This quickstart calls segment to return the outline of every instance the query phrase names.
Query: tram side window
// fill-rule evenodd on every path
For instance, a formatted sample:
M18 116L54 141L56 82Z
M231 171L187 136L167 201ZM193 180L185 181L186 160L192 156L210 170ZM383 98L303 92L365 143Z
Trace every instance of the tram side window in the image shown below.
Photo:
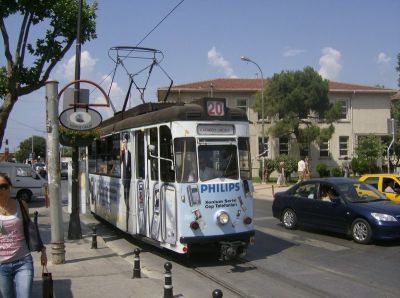
M160 166L161 180L165 182L171 182L175 181L175 174L172 163L169 160L173 161L173 154L172 137L170 128L164 125L160 127L160 157L164 158L168 160L160 159Z
M150 145L152 145L154 149L154 150L152 153L153 156L157 156L158 157L158 133L157 128L151 128L150 131ZM151 171L151 180L154 180L152 181L158 180L158 158L151 158L149 155L150 167Z
M239 155L239 159L240 171L241 179L246 180L251 179L251 162L250 147L249 138L241 137L238 139Z
M96 173L103 174L107 174L107 142L105 138L102 139L101 139L97 142L97 146L96 165Z
M99 141L93 141L91 145L88 148L88 167L89 173L96 173L96 143Z
M138 131L137 133L136 131L136 136L135 140L137 140L136 145L137 143L136 154L137 152L136 161L136 177L139 178L144 179L145 177L145 156L144 151L145 147L144 138L144 132L140 131Z
M120 177L120 159L119 155L120 145L120 139L119 134L114 134L116 135L109 136L100 140L96 140L89 148L89 172L94 173L106 175L116 177Z
M108 163L107 174L110 176L116 177L120 177L121 173L120 168L121 168L120 153L120 146L121 148L120 139L120 134L116 134L109 137L108 148L109 155L108 156Z
M174 141L175 156L175 160L176 176L177 182L183 183L188 182L197 182L198 178L197 166L196 145L195 138L189 137L191 138L176 138Z

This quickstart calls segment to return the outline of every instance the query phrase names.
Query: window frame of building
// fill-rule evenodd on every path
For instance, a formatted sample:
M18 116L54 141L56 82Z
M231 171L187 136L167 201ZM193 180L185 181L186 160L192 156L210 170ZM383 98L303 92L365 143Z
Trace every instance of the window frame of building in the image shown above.
M330 157L330 141L326 141L328 142L323 142L319 144L319 157L322 158L326 158ZM325 147L326 145L326 149Z
M339 120L344 121L348 120L348 112L349 108L348 104L348 100L344 99L342 99L337 101L339 104L340 102L341 107Z
M288 137L279 137L278 142L279 140L279 155L289 155L289 151L290 147L289 141L290 141Z
M263 156L268 158L269 154L269 138L265 136L264 138L264 142L265 146L263 149L262 142L262 138L260 135L258 138L258 157L259 157ZM262 153L265 151L265 152L263 155Z
M245 111L246 113L246 115L248 115L249 109L249 100L246 98L237 98L236 101L236 107L241 109Z
M339 136L339 158L349 157L349 136Z

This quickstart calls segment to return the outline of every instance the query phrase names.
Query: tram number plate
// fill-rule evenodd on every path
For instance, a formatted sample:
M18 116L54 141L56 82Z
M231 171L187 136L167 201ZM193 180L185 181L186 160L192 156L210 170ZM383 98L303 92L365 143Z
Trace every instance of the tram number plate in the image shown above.
M224 102L220 101L208 101L207 104L207 111L209 116L224 116L225 109L224 104Z

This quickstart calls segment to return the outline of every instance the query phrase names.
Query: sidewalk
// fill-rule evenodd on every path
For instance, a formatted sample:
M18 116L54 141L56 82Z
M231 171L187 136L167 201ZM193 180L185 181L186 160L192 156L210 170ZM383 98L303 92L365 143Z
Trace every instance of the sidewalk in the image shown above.
M83 237L79 240L67 240L69 215L63 212L64 220L65 248L66 252L65 259L65 264L53 265L51 261L52 260L50 240L51 234L49 209L31 207L30 211L39 210L39 224L43 240L47 247L47 253L49 261L47 268L52 273L54 286L54 291L55 297L61 297L65 298L72 297L115 297L163 297L163 279L148 278L132 279L133 269L133 265L128 262L122 257L108 247L102 237L97 237L97 245L98 249L91 249L91 224L98 222L90 215L80 214L82 233ZM34 259L35 271L33 290L33 297L42 297L42 292L41 277L42 269L40 265L40 253L32 253ZM131 259L133 264L133 252L124 257ZM159 277L163 278L162 273Z
M273 196L275 193L285 191L293 185L290 185L282 187L278 187L276 183L268 182L266 183L254 183L254 194L253 194L255 198L265 200L273 200Z

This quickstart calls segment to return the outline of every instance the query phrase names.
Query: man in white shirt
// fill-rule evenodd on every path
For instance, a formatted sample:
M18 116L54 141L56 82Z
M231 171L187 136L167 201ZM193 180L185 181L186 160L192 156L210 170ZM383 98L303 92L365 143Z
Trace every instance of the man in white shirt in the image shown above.
M300 182L304 180L304 174L306 167L305 161L301 158L299 162L298 163L298 182Z

